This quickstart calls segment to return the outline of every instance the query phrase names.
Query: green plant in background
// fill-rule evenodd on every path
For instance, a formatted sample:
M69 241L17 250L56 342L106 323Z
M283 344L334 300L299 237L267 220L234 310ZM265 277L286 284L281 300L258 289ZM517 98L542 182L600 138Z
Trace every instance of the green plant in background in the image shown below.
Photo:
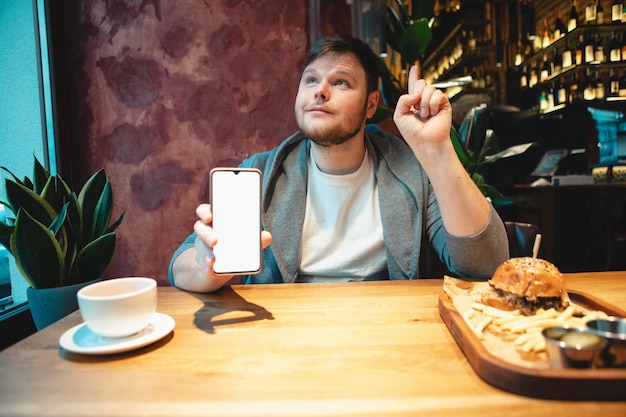
M391 6L387 6L385 26L387 45L399 53L402 67L407 70L414 63L421 58L430 43L432 35L429 21L434 14L434 6L435 0L412 0L410 11L403 0L394 0L398 10ZM408 87L406 80L400 80L388 67L384 59L379 58L379 72L381 79L381 96L382 100L371 122L375 123L385 120L391 117L399 97L407 91Z
M500 151L497 137L494 131L486 128L487 120L484 108L477 107L470 110L458 130L452 125L451 138L457 154L467 171L483 194L490 199L495 206L501 206L515 204L520 205L526 203L525 199L505 196L494 187L486 183L483 174L485 166L504 158L522 154L537 143L532 142L514 146ZM408 70L411 65L420 59L430 44L432 37L430 22L434 14L435 0L411 0L409 10L404 0L394 0L397 7L387 6L386 21L386 33L388 45L400 54L402 68ZM384 59L380 57L378 70L381 80L381 95L382 101L370 123L378 123L392 117L394 109L400 96L408 90L407 79L399 80L388 67Z
M59 287L98 279L112 262L116 251L116 235L113 231L121 224L124 212L114 223L110 224L113 202L111 184L103 169L96 172L84 185L77 196L59 175L51 175L35 157L33 177L20 180L7 168L1 167L10 176L5 180L7 201L2 203L15 215L0 224L0 243L4 244L15 258L17 267L32 288L37 289Z
M507 197L492 186L486 183L482 172L485 166L502 159L522 154L537 143L533 142L512 146L504 150L500 150L499 143L495 132L487 127L487 114L484 107L471 108L458 130L453 125L451 133L451 139L457 154L462 163L474 182L485 196L489 198L495 206L527 203L524 198Z

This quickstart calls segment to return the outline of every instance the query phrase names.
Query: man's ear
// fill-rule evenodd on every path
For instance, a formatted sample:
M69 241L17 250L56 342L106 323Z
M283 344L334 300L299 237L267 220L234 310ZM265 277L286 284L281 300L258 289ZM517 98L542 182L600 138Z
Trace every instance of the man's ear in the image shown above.
M379 100L380 98L380 92L377 90L370 93L369 93L367 101L367 107L366 112L367 118L372 118L375 113L377 109Z

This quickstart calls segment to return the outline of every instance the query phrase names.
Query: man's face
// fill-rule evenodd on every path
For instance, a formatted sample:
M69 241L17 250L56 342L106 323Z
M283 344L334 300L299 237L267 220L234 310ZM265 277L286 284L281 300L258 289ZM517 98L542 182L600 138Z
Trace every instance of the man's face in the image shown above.
M295 102L295 113L298 126L305 135L320 145L327 146L344 143L363 130L366 119L374 114L378 102L379 92L373 92L368 95L365 72L357 58L351 54L329 53L318 58L309 64L303 72Z

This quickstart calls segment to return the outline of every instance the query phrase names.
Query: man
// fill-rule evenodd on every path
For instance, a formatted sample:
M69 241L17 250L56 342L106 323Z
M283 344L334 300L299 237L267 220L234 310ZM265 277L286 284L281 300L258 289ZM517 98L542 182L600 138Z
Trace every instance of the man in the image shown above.
M449 137L451 126L451 106L446 96L419 78L417 66L410 69L408 93L399 99L393 118L404 140L381 132L375 133L365 129L367 118L374 116L379 98L376 56L366 44L349 36L335 35L317 40L307 55L295 103L295 114L300 131L288 138L275 149L248 158L240 166L259 168L263 173L263 269L260 274L246 277L245 283L314 282L382 279L415 279L420 277L420 254L430 245L453 274L478 278L489 278L497 266L509 257L506 233L502 221L468 175L459 160ZM195 223L194 232L174 254L170 267L170 283L190 291L207 292L220 288L233 277L216 276L212 270L214 259L211 248L220 243L211 226L212 213L209 205L203 204L196 209L199 220Z

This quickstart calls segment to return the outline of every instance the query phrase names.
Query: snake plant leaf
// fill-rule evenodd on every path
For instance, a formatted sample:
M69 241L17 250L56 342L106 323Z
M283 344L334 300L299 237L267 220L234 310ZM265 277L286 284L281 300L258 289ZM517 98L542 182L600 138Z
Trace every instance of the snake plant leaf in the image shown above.
M405 63L411 64L417 61L423 54L429 45L431 38L431 30L426 19L425 18L421 18L414 21L404 32L400 39L399 46L399 50Z
M92 241L96 236L93 235L96 208L101 197L107 181L106 175L104 169L100 169L90 177L81 190L78 196L78 206L80 210L82 223L82 233L83 241L86 242Z
M64 267L64 255L52 232L43 224L30 215L27 211L20 209L17 214L14 232L11 237L11 250L15 257L17 267L32 288L47 288L61 286Z
M83 240L82 225L80 209L78 205L78 198L74 192L68 197L67 218L68 222L68 226L71 230L71 234L74 238L74 244L79 247L83 247Z
M65 227L64 226L66 222L67 216L67 208L70 203L66 203L52 223L48 228L53 234L59 245L63 253L68 254L68 247L74 243L69 240L69 236ZM65 257L66 263L72 261Z
M113 231L122 223L125 213L125 211L123 211L119 218L113 223L110 225L106 231L106 233L112 232Z
M76 275L83 280L100 278L102 274L110 264L114 257L116 249L116 237L114 231L101 236L88 244L84 248L78 252L75 262L76 268Z
M6 180L5 189L9 206L15 214L21 209L29 213L31 216L42 224L49 225L56 216L56 212L52 206L44 199L35 193L25 185L17 182Z
M112 194L110 182L107 178L100 197L94 210L94 219L92 229L92 236L100 236L105 233L111 218L112 206Z
M49 227L49 229L53 234L53 235L57 236L63 225L67 216L67 208L69 203L66 203L62 208L58 214Z
M12 181L22 185L26 185L23 180L19 179L14 173L7 168L3 166L0 168L1 169L10 175L12 179ZM28 188L32 190L32 187L26 187Z
M50 173L46 170L36 157L34 157L33 180L32 184L33 184L32 190L36 193L41 195L45 185L47 184L50 177Z
M68 200L68 198L71 193L69 187L60 176L49 176L48 179L40 193L41 197L47 201L52 206L55 211L59 211Z

